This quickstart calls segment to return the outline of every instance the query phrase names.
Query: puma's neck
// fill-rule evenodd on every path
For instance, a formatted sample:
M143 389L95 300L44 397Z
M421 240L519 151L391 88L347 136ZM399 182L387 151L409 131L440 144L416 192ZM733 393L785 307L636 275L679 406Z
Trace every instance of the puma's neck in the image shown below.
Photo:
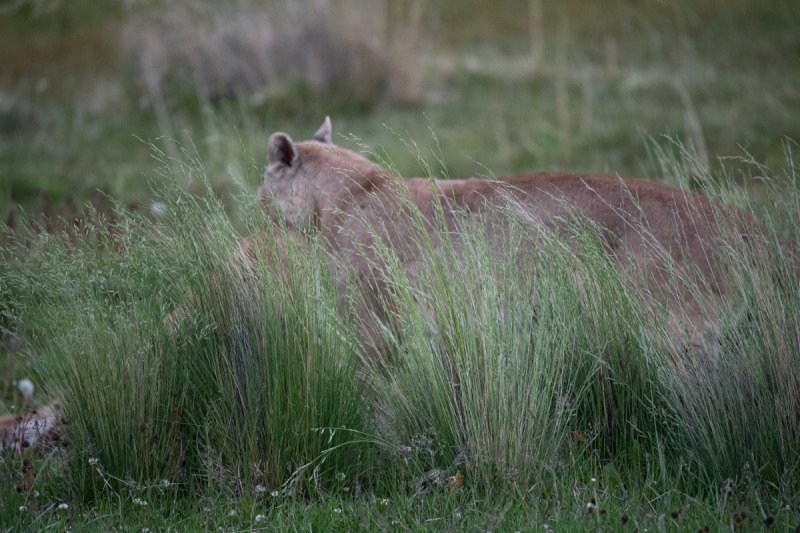
M313 142L297 143L301 149L303 164L307 167L306 172L316 178L312 179L316 186L315 194L318 204L327 204L341 198L351 198L397 180L390 171L374 163L357 153L337 146Z

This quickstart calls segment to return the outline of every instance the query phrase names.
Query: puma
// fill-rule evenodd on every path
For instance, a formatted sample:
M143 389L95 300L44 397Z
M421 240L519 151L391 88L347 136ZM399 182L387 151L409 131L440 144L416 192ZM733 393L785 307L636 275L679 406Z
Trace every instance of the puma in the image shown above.
M626 276L633 268L650 272L652 285L668 283L665 272L676 267L696 272L710 292L722 292L713 251L719 231L719 209L707 197L656 182L598 174L545 173L525 174L496 179L454 179L400 178L357 153L332 143L332 127L328 116L310 141L295 142L284 132L273 133L268 140L268 165L258 192L271 216L282 220L295 235L318 233L329 250L331 265L341 284L355 276L364 304L358 312L366 343L374 347L380 344L372 317L381 316L382 300L386 295L375 246L376 238L385 241L397 255L408 273L413 275L425 253L418 244L421 231L433 228L438 217L457 238L460 221L504 208L520 209L547 227L557 227L575 209L601 229L603 239L620 272ZM674 328L697 328L696 316L682 316ZM497 253L502 253L502 236L493 235L489 239ZM655 254L653 243L661 251ZM683 309L687 302L678 302Z

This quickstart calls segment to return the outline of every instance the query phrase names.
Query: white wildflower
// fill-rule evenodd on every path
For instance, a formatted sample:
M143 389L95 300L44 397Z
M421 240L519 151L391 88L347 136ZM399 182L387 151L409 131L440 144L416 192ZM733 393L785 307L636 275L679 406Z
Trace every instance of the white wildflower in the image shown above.
M462 513L457 511L454 514L455 519L461 519L462 515Z
M34 391L34 384L28 379L26 378L19 381L17 385L19 390L25 398L29 399L33 397Z
M153 202L150 207L150 211L151 215L156 216L161 216L165 215L168 209L166 204L159 202Z
M275 490L271 492L271 496L274 497L278 497L279 495L279 491Z
M166 479L162 479L161 483L164 488L167 488L172 485L171 484L170 480Z
M266 491L267 490L265 486L262 484L257 484L255 487L255 492L258 493L262 493Z
M597 481L595 477L592 477L591 479L591 483L596 483L596 481Z
M259 514L255 516L255 522L260 522L265 520L266 519L265 515L261 514Z
M37 498L41 495L40 494L39 491L34 491L33 494L34 497Z
M384 507L389 505L390 501L388 498L382 498L380 501L381 505L384 506Z
M340 508L334 508L333 511L336 514L340 514L342 513L342 509Z
M25 512L27 508L25 508L27 507L23 505L19 507L19 511L20 513Z
M62 510L67 510L69 507L67 503L62 503L57 506L57 509Z
M596 504L592 502L588 502L586 505L586 508L587 512L590 512L594 510L596 506Z
M346 475L342 472L338 472L336 475L336 479L339 481L344 481L346 477Z
M235 510L231 509L229 513L227 514L231 517L233 517L237 514Z
M92 466L96 466L99 462L99 459L93 457L88 459L88 464Z
M131 501L136 505L143 506L147 506L147 502L144 500L140 498L135 498Z

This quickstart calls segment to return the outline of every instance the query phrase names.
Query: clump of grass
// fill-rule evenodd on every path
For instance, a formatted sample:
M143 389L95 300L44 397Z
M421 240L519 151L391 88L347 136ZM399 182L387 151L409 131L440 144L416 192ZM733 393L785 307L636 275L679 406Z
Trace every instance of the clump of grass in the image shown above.
M167 480L182 489L206 483L243 493L259 485L275 490L292 477L295 489L321 488L337 472L351 472L359 450L322 454L348 440L346 429L359 430L362 422L345 323L336 319L336 300L323 258L317 253L279 253L281 229L267 222L254 202L244 206L250 225L268 229L254 239L252 259L239 251L240 239L220 201L209 190L202 200L172 185L162 191L166 213L155 221L118 209L115 224L98 215L66 235L26 232L7 248L2 283L14 297L12 321L51 394L63 404L62 442L70 487L79 497L90 497L105 490L143 490ZM194 176L208 187L201 164L187 153L184 165L164 165L167 183L177 183L180 172ZM315 470L292 476L298 466L315 461ZM313 472L316 485L306 484Z
M626 249L611 251L602 241L602 230L576 212L553 229L528 213L496 213L479 222L465 218L455 238L451 227L422 226L420 244L426 258L410 272L388 245L375 244L381 258L378 262L391 299L384 311L391 316L391 325L382 331L392 354L388 361L365 360L371 402L386 440L404 445L403 464L412 452L422 473L460 468L485 485L504 481L524 489L547 480L570 457L598 458L601 462L630 461L637 469L658 458L662 471L687 469L714 487L752 467L771 481L797 469L793 414L797 411L799 289L797 282L796 236L784 232L798 223L796 166L788 155L788 168L778 190L784 199L775 213L758 215L752 206L722 202L746 197L724 175L709 192L719 201L709 227L710 260L725 289L720 293L696 271L674 263L674 253L650 237L645 223L630 229L641 234L649 254L661 261L665 284L652 285L652 272L625 259ZM502 231L504 244L499 255L489 242ZM501 231L490 228L500 220ZM697 177L684 175L685 184Z
M641 321L635 292L624 283L598 238L596 228L577 224L562 234L530 221L508 222L509 213L493 215L504 218L505 243L500 255L490 246L485 225L464 223L455 245L434 250L419 277L412 277L402 268L389 269L385 275L392 288L393 327L384 331L393 354L389 363L365 361L375 409L388 434L385 439L411 446L415 464L423 470L462 468L484 484L514 486L525 492L562 468L570 454L589 455L592 450L602 449L606 457L624 450L636 440L649 442L664 416L652 406L654 391L650 345L641 335ZM447 236L439 235L436 242L447 242Z
M726 218L718 244L719 269L725 273L726 294L716 301L715 322L707 333L707 344L693 347L679 360L662 370L670 417L674 420L687 460L699 466L704 475L716 481L735 478L755 469L760 477L775 480L797 475L797 417L800 407L800 336L800 282L798 276L798 242L796 229L800 223L800 190L798 186L798 166L792 153L794 145L788 142L785 146L785 168L777 175L748 157L736 162L756 175L762 184L763 199L758 204L732 184L732 177L724 174L716 179L690 161L687 181L692 179L710 194L740 206L739 212ZM682 159L693 159L685 151Z

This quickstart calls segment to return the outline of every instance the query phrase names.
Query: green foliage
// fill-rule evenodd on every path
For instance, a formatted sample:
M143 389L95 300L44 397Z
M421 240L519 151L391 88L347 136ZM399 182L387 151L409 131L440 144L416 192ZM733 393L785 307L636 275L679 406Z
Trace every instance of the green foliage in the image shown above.
M715 214L717 235L708 241L719 250L710 260L726 291L718 292L702 276L673 262L675 254L650 238L644 222L627 229L642 234L651 255L662 261L662 285L652 283L652 272L625 258L626 248L610 252L598 227L575 212L555 230L524 210L496 213L481 222L463 221L456 239L446 226L420 232L423 257L411 276L392 248L375 239L390 300L385 306L393 321L382 330L391 353L389 362L364 359L374 415L380 422L381 439L409 446L403 461L416 467L415 475L460 468L483 486L509 486L523 491L558 474L567 457L582 456L643 468L644 453L704 481L699 485L686 481L691 490L717 485L754 468L767 481L797 475L797 444L793 437L797 404L800 302L797 276L796 235L786 235L786 227L799 227L795 162L787 150L787 172L766 187L783 199L759 219L750 205L719 204ZM721 202L748 198L727 178L687 172L693 161L664 165L682 169L681 182L695 181ZM505 252L498 255L488 244L502 234Z
M339 529L618 529L667 529L797 527L800 302L797 260L800 201L795 145L775 140L798 137L796 31L800 4L792 0L716 2L429 2L421 24L423 56L399 61L393 49L379 49L380 69L371 68L358 47L375 33L353 30L341 16L319 43L307 42L319 25L301 25L288 53L298 76L256 77L240 87L208 78L219 73L236 82L250 71L242 43L265 36L258 19L217 19L229 47L210 45L203 53L222 62L190 62L194 44L207 45L205 27L170 7L186 36L178 50L157 42L162 63L132 65L148 35L126 42L121 38L152 23L119 3L34 1L0 14L0 180L0 225L16 211L17 234L0 234L0 329L23 337L23 352L0 343L0 412L24 409L13 380L28 376L45 389L36 399L62 402L60 440L38 451L0 452L0 525L21 529L208 528ZM459 243L436 227L420 246L432 253L411 279L386 247L382 251L393 319L382 332L392 357L384 362L364 357L319 242L299 244L268 223L249 195L263 167L267 134L280 129L304 138L327 113L341 132L357 132L392 158L399 175L468 175L552 169L648 174L740 206L743 219L724 222L717 267L732 290L721 296L674 270L665 292L620 274L592 225L577 215L556 232L523 213L512 213L503 257L489 252L484 225L465 226ZM386 98L387 79L404 80L408 64L418 65L419 100L405 104ZM693 339L673 328L676 298L700 309L705 336ZM336 48L338 58L323 63L344 78L304 82L303 60ZM141 178L152 148L141 139L156 139L164 169L151 181ZM146 88L141 83L153 66L169 73L198 71ZM239 252L240 234L254 235L253 247L264 251L248 267ZM665 132L677 141L650 144L650 158L643 156L642 136ZM433 169L417 156L431 145L442 168ZM753 157L714 160L713 154L735 152L741 144ZM183 153L169 138L198 140L191 153ZM168 207L163 214L144 215L154 198ZM170 22L161 18L156 30L171 36ZM786 164L778 177L753 159L775 167ZM396 129L417 142L398 143ZM457 472L464 486L451 490Z
M781 164L780 138L799 138L795 87L800 85L796 36L800 6L795 0L634 2L625 0L588 5L582 0L547 2L426 2L418 39L404 38L414 52L402 57L385 45L364 54L388 20L352 27L346 14L361 3L350 0L324 0L308 10L298 9L287 19L278 18L291 6L257 0L240 0L223 8L209 1L170 5L147 1L131 4L36 0L46 9L24 9L11 16L0 15L0 63L7 67L0 83L0 221L17 205L29 212L73 216L99 188L126 204L148 205L152 198L141 172L150 165L145 139L169 146L161 138L196 139L217 193L233 188L227 171L239 155L225 148L243 141L263 167L267 135L278 130L309 136L325 114L333 116L336 132L354 132L371 143L384 145L404 176L421 175L418 163L383 125L387 124L428 145L428 121L436 126L445 160L454 176L482 175L489 168L498 175L539 170L609 171L632 176L650 172L641 149L642 136L669 133L696 145L709 165L717 166L713 154L733 154L742 146L773 168ZM406 79L409 68L419 73L420 97L410 105L385 98L383 78ZM396 40L409 34L403 9L416 2L374 2L388 8ZM280 32L298 33L282 53L272 52L269 29L277 19ZM233 71L214 98L203 97L205 77L224 74ZM289 63L289 71L313 76L315 64L334 73L308 84L277 67ZM353 20L371 19L377 7L372 5ZM237 23L249 31L212 32ZM276 70L277 75L263 77L259 69ZM385 59L374 69L374 53ZM218 115L225 127L210 125Z
M275 490L291 478L290 491L303 489L311 474L320 488L336 473L357 467L358 449L332 454L328 449L350 439L348 431L359 430L363 421L353 375L353 352L345 337L346 325L336 319L336 298L322 257L294 254L278 266L262 259L250 265L238 251L239 239L219 199L201 200L176 187L174 179L165 194L166 216L154 222L118 208L114 223L100 216L62 236L25 231L7 249L8 262L1 281L17 296L11 320L35 360L37 369L53 397L61 399L65 422L61 430L69 445L64 458L72 492L84 499L111 488L159 486L163 479L182 487L203 482L242 493L260 484ZM258 248L277 251L280 228L258 237ZM257 206L250 205L251 223L267 224ZM202 180L202 168L193 167Z
M118 208L111 220L97 213L60 236L26 228L4 248L0 285L14 303L4 309L6 320L23 339L39 378L64 407L60 438L42 456L25 450L22 468L15 451L1 455L0 474L12 482L0 494L2 511L23 521L18 505L37 506L41 521L78 517L47 508L46 500L114 507L136 523L164 513L168 502L190 502L187 512L170 517L178 525L203 519L205 498L218 523L242 524L262 513L279 524L294 520L317 527L367 527L397 520L412 527L432 515L456 525L456 512L479 524L533 520L579 529L626 513L634 523L726 524L745 509L753 521L773 516L798 487L797 439L800 308L796 228L800 226L800 191L791 143L786 145L786 169L764 187L776 199L757 209L723 177L704 175L690 160L661 162L682 182L708 183L709 194L740 203L736 210L720 207L715 268L729 289L720 294L666 261L667 291L647 284L645 271L619 269L625 250L609 251L595 225L574 212L557 228L545 226L522 206L461 223L458 237L434 224L417 233L424 258L411 277L388 245L374 241L390 297L382 333L389 355L380 359L362 352L350 310L330 272L326 250L312 236L297 238L266 219L256 198L241 196L237 212L251 237L250 260L222 201L209 190L202 198L185 192L186 175L208 188L204 167L192 151L165 163L164 214L149 219ZM674 327L684 306L699 310L703 335L692 338ZM387 494L392 506L370 503L365 494ZM495 254L489 244L499 235L505 253ZM784 512L781 523L794 525L798 517ZM653 242L653 254L671 257ZM586 513L591 498L604 502ZM145 513L139 500L156 507Z

